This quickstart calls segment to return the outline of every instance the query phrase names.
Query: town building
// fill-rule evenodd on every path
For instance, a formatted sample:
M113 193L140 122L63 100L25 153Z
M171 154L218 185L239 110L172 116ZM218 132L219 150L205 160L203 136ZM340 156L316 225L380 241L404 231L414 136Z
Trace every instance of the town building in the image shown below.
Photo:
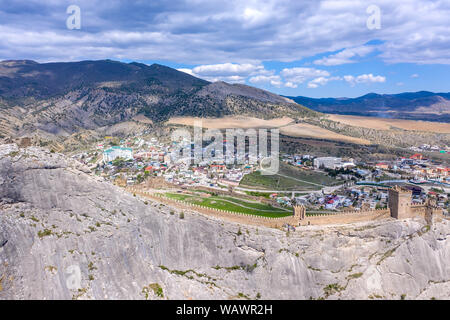
M336 169L350 167L354 167L355 165L354 163L350 161L349 162L345 162L341 159L343 158L329 157L320 157L314 159L314 166L316 169L323 168L332 169Z
M110 162L118 158L121 158L125 160L132 160L133 158L132 149L130 148L126 148L117 146L113 146L103 152L103 162L106 163Z

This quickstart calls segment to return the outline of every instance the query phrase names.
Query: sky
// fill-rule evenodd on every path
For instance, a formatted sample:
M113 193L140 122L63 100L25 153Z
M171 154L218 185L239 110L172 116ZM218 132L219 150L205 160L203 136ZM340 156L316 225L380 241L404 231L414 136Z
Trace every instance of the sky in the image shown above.
M450 0L444 0L351 0L324 1L308 0L221 1L215 0L122 1L74 0L62 1L0 0L0 60L27 59L44 62L111 59L125 62L160 63L207 80L246 84L289 96L328 97L357 97L371 92L382 93L394 93L425 90L437 92L450 92Z

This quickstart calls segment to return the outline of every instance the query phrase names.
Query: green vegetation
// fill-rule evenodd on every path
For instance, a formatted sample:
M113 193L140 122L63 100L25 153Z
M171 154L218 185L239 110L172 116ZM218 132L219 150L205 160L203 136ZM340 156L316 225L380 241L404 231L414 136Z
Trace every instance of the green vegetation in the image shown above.
M223 196L221 198L225 200L227 200L239 205L246 207L249 207L253 209L262 210L269 210L276 209L274 210L286 211L278 208L275 208L266 204L265 204L258 202L247 201L236 198L235 198Z
M311 171L302 170L293 166L288 165L281 162L279 173L275 175L262 175L260 171L256 171L250 174L244 176L240 183L240 187L257 188L272 190L304 190L306 191L319 190L324 186L332 186L338 183L335 179L323 173Z
M53 232L49 229L43 229L45 230L38 231L38 235L40 239L41 237L41 239L46 236L50 236L52 233Z
M326 297L327 297L335 293L337 293L345 289L345 288L341 286L337 283L327 285L324 289L324 293Z
M422 226L421 230L420 230L417 232L418 236L421 236L426 233L430 231L431 228L430 225L427 225L423 227Z
M49 266L45 266L45 267L44 269L52 273L55 273L57 271L57 267L50 265Z
M149 286L154 292L158 297L162 297L164 296L163 294L163 290L161 286L157 283L153 283L149 285Z
M443 189L440 189L433 187L432 186L431 191L442 194L443 193L445 193Z
M250 297L247 295L241 292L239 292L238 295L239 298L244 298L248 300L250 300Z
M387 258L391 256L396 250L399 246L400 245L396 246L396 247L385 252L377 263L377 265L380 265L382 262L383 261Z
M321 272L322 270L318 268L315 268L311 266L308 266L308 269L315 271Z
M216 196L204 197L187 194L171 193L165 193L165 196L171 199L185 201L194 204L210 208L230 211L234 212L269 217L283 217L292 215L291 210L285 210L261 203L249 202L239 199L223 196Z
M269 199L271 193L267 192L263 192L249 191L243 191L247 194L251 196L262 197Z
M163 265L158 266L163 270L168 272L179 276L183 276L191 280L195 279L194 278L193 274L194 275L199 278L205 278L209 280L209 282L201 282L204 283L215 285L215 283L211 281L216 281L216 279L214 279L206 274L199 273L191 269L185 270L171 270L165 266Z
M361 273L355 273L348 276L347 275L347 279L355 279L359 278L364 274L360 272Z
M89 262L88 266L88 270L91 271L95 270L98 268L94 266L93 262Z
M222 267L218 265L214 267L212 269L219 270L223 269L229 272L232 271L243 270L247 272L251 272L255 269L257 268L257 262L256 262L252 265L237 265L229 267Z
M112 161L112 163L115 167L122 168L124 167L127 161L128 160L126 160L122 158L119 157L117 158L116 159Z
M157 283L152 283L147 286L143 287L142 292L147 300L149 297L150 290L152 290L157 297L163 298L164 296L162 287Z
M72 296L72 300L76 300L87 292L87 288L82 288L78 289L78 294Z

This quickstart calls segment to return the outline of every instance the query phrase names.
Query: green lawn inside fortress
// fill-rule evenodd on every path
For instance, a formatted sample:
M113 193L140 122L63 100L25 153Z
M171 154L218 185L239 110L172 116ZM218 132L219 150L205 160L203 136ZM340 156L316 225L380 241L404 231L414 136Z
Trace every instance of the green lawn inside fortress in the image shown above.
M288 209L285 210L261 203L250 202L230 197L216 196L205 197L186 194L170 193L165 193L164 196L171 199L184 201L190 203L206 207L246 214L248 214L266 217L283 217L292 215L292 211Z

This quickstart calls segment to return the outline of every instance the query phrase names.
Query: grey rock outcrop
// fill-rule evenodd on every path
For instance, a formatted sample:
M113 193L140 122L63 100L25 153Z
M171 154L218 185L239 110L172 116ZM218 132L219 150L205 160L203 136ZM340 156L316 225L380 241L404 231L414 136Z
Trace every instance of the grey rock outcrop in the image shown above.
M13 145L2 145L0 151L0 299L227 299L231 298L294 299L380 299L413 299L450 298L450 223L446 220L428 227L423 220L390 220L350 225L321 227L315 226L300 228L288 234L280 230L234 224L203 216L187 210L181 219L180 210L127 193L123 190L91 175L87 169L75 161L39 148L20 149Z

